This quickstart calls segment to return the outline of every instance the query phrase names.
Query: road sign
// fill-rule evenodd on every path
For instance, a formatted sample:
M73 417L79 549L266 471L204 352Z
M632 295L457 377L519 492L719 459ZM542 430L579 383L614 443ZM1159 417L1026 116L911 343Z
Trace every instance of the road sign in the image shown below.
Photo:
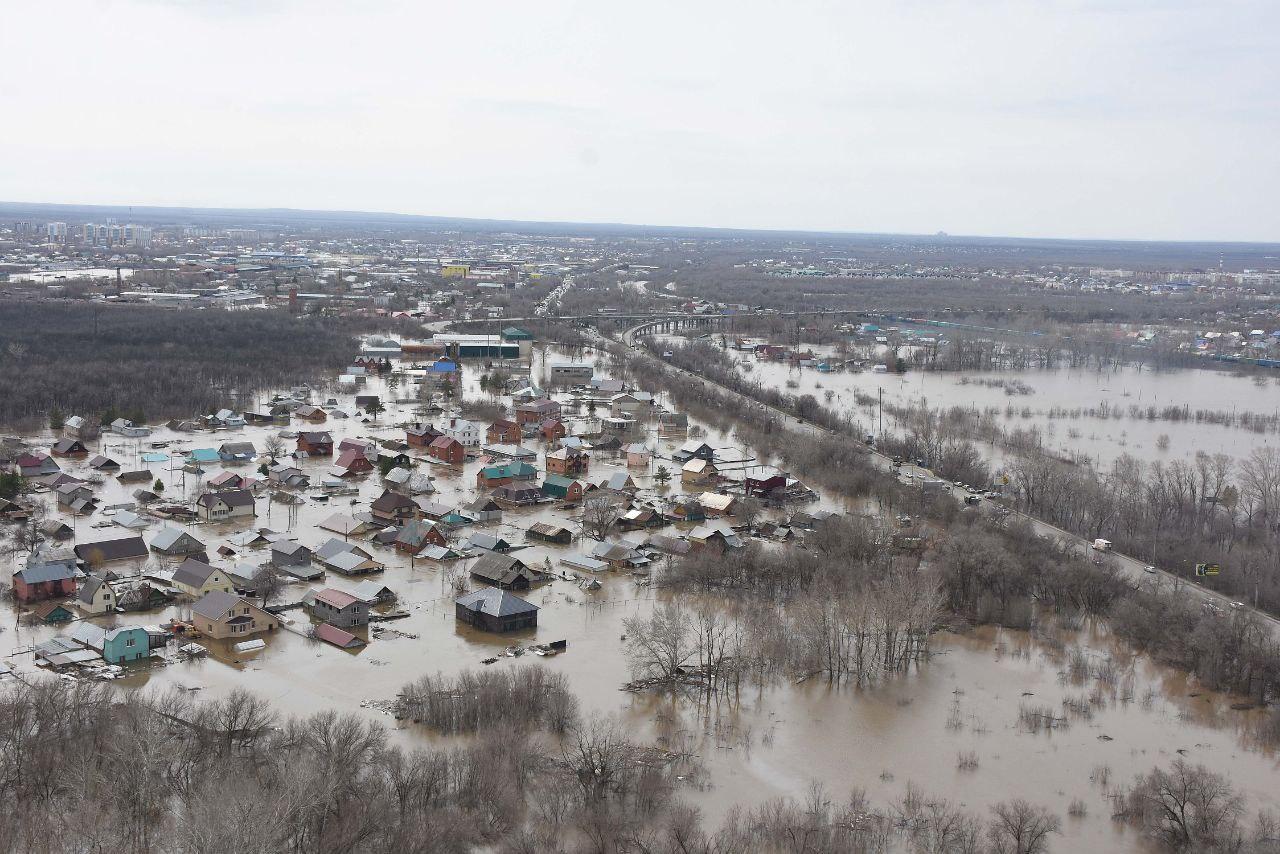
M1215 576L1219 575L1220 569L1219 565L1215 564L1197 563L1195 569L1195 573L1197 577Z

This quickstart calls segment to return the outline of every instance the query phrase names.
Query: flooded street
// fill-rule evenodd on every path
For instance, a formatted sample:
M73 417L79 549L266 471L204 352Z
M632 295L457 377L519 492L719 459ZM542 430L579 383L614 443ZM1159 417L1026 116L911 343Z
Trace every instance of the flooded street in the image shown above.
M1175 673L1115 647L1103 634L1038 640L1023 632L982 629L970 635L939 634L931 660L869 689L834 688L821 681L744 688L736 700L717 698L709 708L696 699L627 693L622 620L651 611L656 595L645 579L602 572L600 590L586 593L571 581L556 580L522 595L541 609L537 629L496 636L457 623L450 576L470 563L442 565L362 542L387 568L382 574L350 578L331 572L320 582L290 584L276 603L297 602L310 586L351 590L366 577L394 590L409 616L387 622L365 647L351 653L302 636L312 620L301 608L282 615L291 624L267 637L263 651L239 656L224 642L207 641L209 657L179 661L169 646L171 664L140 669L116 683L126 690L178 688L216 697L241 687L265 697L283 714L304 715L329 707L385 722L403 744L423 743L428 734L369 705L392 700L403 685L426 673L454 674L498 655L494 668L541 667L562 672L588 712L620 716L635 737L682 745L702 758L707 774L682 794L702 810L709 826L718 826L733 805L751 806L776 796L803 798L814 779L838 802L857 785L883 807L902 796L908 783L977 812L1016 793L1066 816L1071 800L1084 800L1087 814L1065 820L1057 850L1132 851L1140 840L1111 821L1101 776L1107 767L1112 787L1181 756L1227 775L1248 795L1250 808L1279 805L1276 756L1250 747L1251 712L1231 710L1232 699L1197 689ZM259 498L257 519L243 524L187 525L218 566L266 561L264 550L244 550L228 561L215 550L252 525L291 533L314 550L333 535L315 526L327 516L364 510L384 490L376 471L356 480L359 493L288 507ZM866 392L883 386L896 402L923 396L936 405L967 399L980 406L1005 403L1001 390L961 385L951 375L820 374L761 363L755 376L800 382L800 391ZM165 454L250 440L260 449L281 427L248 427L211 433L174 433L162 428L140 441L107 436L89 450L115 456L126 470L142 464L167 484L165 495L179 499L223 468L214 464L201 476L170 471L168 462L141 463L152 442L171 442ZM381 378L360 389L361 394L380 394L388 408L376 424L363 423L349 393L321 390L312 401L334 398L351 417L313 426L331 432L336 443L349 437L402 439L418 402L392 403L417 391L407 381L393 389ZM524 546L526 529L537 520L580 530L575 511L556 504L504 513L501 523L462 528L459 541L478 529ZM1044 376L1031 406L1052 406L1084 392L1122 395L1136 377L1053 376ZM26 648L65 632L67 628L20 623L13 608L0 647L23 678L42 678ZM456 506L479 496L476 459L457 469L429 464L416 449L420 470L433 474L436 501ZM1144 377L1146 401L1186 397L1188 383L1210 382L1220 395L1246 381L1186 373ZM656 466L680 467L668 459L628 469L624 459L593 459L587 479L596 484L615 471L627 471L644 494L653 495ZM567 546L531 544L512 553L535 568L591 547L586 539ZM547 361L595 360L596 376L608 375L601 357L538 347L531 376L541 386ZM190 606L176 605L163 611L91 618L97 624L153 624L189 614ZM1028 732L1018 713L1023 705L1049 706L1067 721L1046 731ZM567 653L552 657L502 655L508 645L567 640ZM76 521L76 543L126 536L124 528L91 528L102 512ZM97 490L101 506L131 502L132 489L109 476ZM1086 658L1106 679L1072 669L1068 649L1077 642L1087 648ZM298 463L317 485L333 460L319 457ZM464 370L466 400L481 399L478 367ZM658 441L651 423L649 444L666 458L684 439ZM145 570L171 569L181 560L151 556ZM1189 435L1178 434L1169 453L1187 453L1193 446ZM87 462L60 460L64 471L87 477ZM1208 425L1193 427L1228 442L1232 431ZM5 550L0 558L6 575L21 564ZM724 447L734 440L709 430L705 441ZM973 752L977 767L959 768L961 754ZM149 541L163 524L154 520L141 534ZM1114 432L1130 424L1122 419L1102 426ZM144 567L111 566L124 576ZM539 451L539 469L547 446L525 440ZM826 496L816 506L843 508ZM229 470L255 475L249 464ZM290 430L314 429L295 420Z

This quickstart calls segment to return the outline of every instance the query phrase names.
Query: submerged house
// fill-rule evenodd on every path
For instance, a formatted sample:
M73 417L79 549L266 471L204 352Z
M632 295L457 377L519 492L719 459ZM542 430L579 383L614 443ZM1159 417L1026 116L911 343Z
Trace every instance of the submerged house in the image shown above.
M313 615L331 625L342 627L365 625L369 622L369 604L348 592L327 588L315 593L312 609Z
M500 633L524 629L536 628L538 607L504 590L485 588L462 596L455 600L455 613L457 621L487 631Z
M36 552L30 556L25 567L13 573L12 578L14 595L18 602L23 603L74 596L76 592L76 581L79 574L74 553L68 550L58 550L46 553Z
M193 558L187 558L174 572L173 583L176 588L187 595L198 597L214 591L229 593L234 592L234 586L225 572L211 565Z
M527 590L533 582L539 580L541 576L517 558L497 552L487 552L472 566L470 572L473 578L504 590Z
M192 606L193 623L198 631L213 639L241 638L267 631L274 631L279 625L278 618L244 599L231 593L216 591L205 595Z
M247 489L240 488L204 493L196 500L197 508L201 518L210 522L252 518L256 517L255 499L253 493Z

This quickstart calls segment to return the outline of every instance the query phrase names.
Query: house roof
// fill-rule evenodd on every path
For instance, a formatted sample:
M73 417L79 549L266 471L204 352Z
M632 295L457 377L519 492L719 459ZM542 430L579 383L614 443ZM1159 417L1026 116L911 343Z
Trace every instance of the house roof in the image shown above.
M304 431L299 434L299 438L310 444L314 444L325 443L332 444L333 440L331 434L327 431Z
M19 577L28 584L32 584L73 579L78 575L73 561L45 560L38 559L12 574L15 577Z
M486 552L471 568L470 573L490 583L498 585L505 585L521 577L533 580L538 576L522 562L516 558L496 552Z
M567 489L577 482L575 479L561 475L549 474L544 477L544 485L551 485Z
M252 456L256 455L256 449L253 443L249 442L228 442L220 446L219 450L222 454L233 455L243 455Z
M222 591L214 591L206 594L191 607L193 613L211 620L220 620L235 608L246 602L241 597Z
M247 506L251 507L255 505L254 495L248 489L234 489L217 492L204 493L198 498L197 503L206 508L212 508L220 502L225 503L229 508L243 507Z
M377 581L369 580L365 580L357 584L353 594L362 601L370 603L377 599L395 595L390 588Z
M174 582L195 588L201 588L213 574L219 571L217 568L193 558L187 558L175 571L173 577Z
M142 536L132 536L102 541L79 544L74 549L77 556L89 563L95 560L108 561L125 560L144 557L148 556L148 550Z
M329 588L325 588L317 593L314 600L318 602L323 602L339 610L343 610L353 604L363 602L360 599L347 592Z
M462 596L455 600L456 604L469 610L497 617L504 617L537 612L538 607L527 601L506 591L493 588L485 588Z
M353 648L366 645L364 641L348 631L326 623L322 623L313 628L313 635L318 639L344 649Z
M183 537L188 538L202 548L204 546L190 534L184 531L170 527L164 527L153 538L151 543L152 549L166 549L171 548L177 544Z
M90 576L80 590L77 595L78 600L85 603L92 603L99 590L106 582L105 577L95 574Z
M363 451L353 448L349 448L342 452L334 465L339 468L348 468L360 462L368 463L367 457Z

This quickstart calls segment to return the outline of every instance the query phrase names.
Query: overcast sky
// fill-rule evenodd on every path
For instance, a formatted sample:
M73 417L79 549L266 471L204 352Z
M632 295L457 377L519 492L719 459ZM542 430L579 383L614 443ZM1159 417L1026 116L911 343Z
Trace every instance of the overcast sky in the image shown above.
M855 231L1121 238L1280 240L1280 4L1274 0L1154 0L1150 2L695 0L626 3L535 0L450 3L304 0L63 0L5 4L0 31L0 201L378 210L450 216Z

